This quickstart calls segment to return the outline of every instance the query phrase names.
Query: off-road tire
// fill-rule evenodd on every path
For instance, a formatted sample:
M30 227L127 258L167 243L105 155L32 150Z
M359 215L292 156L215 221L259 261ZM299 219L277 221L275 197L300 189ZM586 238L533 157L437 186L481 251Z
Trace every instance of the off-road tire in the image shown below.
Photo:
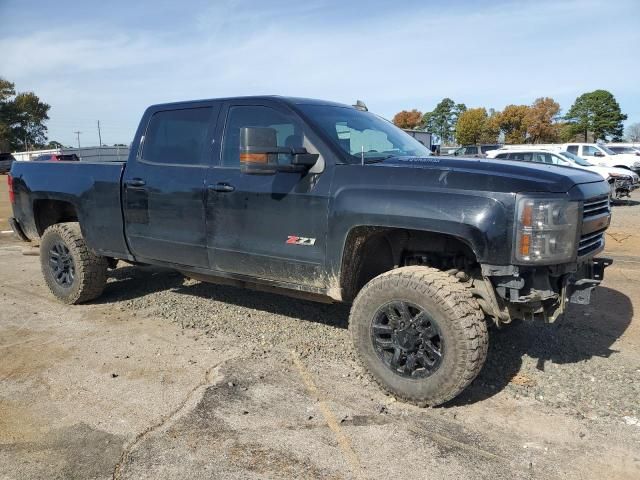
M437 406L449 401L461 393L478 375L486 358L488 346L488 334L483 312L469 290L455 278L442 271L422 266L412 266L395 269L379 275L366 284L356 297L351 309L349 327L355 348L362 362L374 380L385 390L402 400L421 406ZM435 320L440 330L445 347L439 368L426 378L412 378L399 375L384 364L376 351L371 332L371 325L380 308L392 301L409 302L420 307Z
M108 263L106 258L95 255L87 246L82 235L78 222L68 222L53 225L47 228L41 238L40 251L41 269L46 283L53 295L61 301L67 304L77 304L93 300L101 295L106 284ZM70 286L66 287L57 282L54 276L53 269L50 264L50 253L52 246L57 243L62 243L68 249L75 270L74 279Z

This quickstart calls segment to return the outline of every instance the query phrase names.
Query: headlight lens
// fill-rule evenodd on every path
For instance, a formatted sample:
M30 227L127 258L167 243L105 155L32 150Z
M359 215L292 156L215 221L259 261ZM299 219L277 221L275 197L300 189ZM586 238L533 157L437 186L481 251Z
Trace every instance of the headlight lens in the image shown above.
M518 195L517 200L516 218L515 257L517 261L525 263L549 263L569 261L575 256L576 245L576 234L578 222L578 202L570 202L565 199L549 199Z

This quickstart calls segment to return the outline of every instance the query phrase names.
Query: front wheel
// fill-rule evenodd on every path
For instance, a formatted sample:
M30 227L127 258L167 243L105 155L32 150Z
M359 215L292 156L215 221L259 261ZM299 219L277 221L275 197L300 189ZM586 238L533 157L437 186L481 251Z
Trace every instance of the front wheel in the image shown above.
M363 363L380 386L401 399L422 406L443 404L460 394L477 376L485 361L488 345L488 334L483 312L466 287L444 272L428 267L414 266L395 269L371 280L359 293L352 306L349 326L355 347Z
M41 239L40 250L41 269L46 283L55 297L67 304L76 304L89 301L100 296L106 284L108 263L107 259L96 255L87 247L77 222L68 222L52 225L46 229Z

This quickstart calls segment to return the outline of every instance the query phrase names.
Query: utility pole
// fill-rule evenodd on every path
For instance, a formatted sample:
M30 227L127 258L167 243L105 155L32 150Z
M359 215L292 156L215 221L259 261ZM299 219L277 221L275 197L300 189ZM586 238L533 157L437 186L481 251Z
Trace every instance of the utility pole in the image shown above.
M103 146L102 145L101 135L100 126L100 122L101 121L97 120L97 125L99 140L99 147Z
M76 134L77 138L78 147L79 149L81 148L80 145L80 134L83 132L79 131L75 131L74 133Z

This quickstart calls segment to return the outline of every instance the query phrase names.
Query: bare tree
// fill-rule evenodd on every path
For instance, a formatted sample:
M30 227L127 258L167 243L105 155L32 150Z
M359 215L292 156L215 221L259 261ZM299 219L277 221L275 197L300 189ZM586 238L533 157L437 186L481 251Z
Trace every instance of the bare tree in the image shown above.
M626 137L628 141L633 142L640 142L640 123L635 123L628 126L625 133L626 133Z

